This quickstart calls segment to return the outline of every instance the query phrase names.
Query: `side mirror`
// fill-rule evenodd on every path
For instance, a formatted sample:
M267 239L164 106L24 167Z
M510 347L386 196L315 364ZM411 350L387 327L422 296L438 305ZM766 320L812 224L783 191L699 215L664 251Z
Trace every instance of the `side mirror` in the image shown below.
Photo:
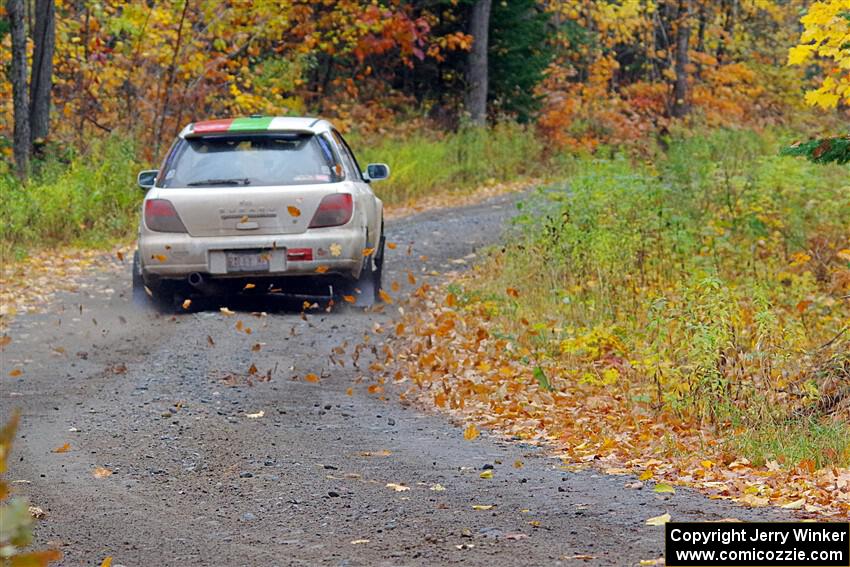
M365 178L370 181L374 181L387 179L390 175L390 168L387 164L381 163L371 163L366 166Z
M159 172L158 170L144 170L139 173L137 177L137 182L138 186L142 189L147 190L154 187L155 182Z

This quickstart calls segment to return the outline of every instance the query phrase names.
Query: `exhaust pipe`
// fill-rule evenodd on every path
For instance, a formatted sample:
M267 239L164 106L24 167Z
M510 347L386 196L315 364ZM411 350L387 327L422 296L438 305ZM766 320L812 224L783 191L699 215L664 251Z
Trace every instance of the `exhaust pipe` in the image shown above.
M207 280L203 274L197 272L193 272L187 277L187 281L190 286L202 294L210 296L220 294L222 290L220 285Z
M193 287L199 289L205 284L205 280L202 274L197 272L194 272L189 275L187 279L188 283Z

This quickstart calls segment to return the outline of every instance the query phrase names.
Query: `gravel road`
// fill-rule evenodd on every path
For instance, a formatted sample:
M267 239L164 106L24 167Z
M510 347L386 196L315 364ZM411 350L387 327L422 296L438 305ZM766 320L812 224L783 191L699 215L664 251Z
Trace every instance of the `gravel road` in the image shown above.
M779 511L750 511L679 488L675 496L624 488L633 478L588 471L571 472L539 449L482 435L472 443L443 415L400 404L391 390L384 399L367 391L368 381L356 381L369 370L331 365L328 356L336 346L359 343L375 323L388 325L393 308L380 315L351 310L302 316L291 301L269 300L229 304L237 315L226 317L215 308L171 317L141 311L131 303L129 265L119 273L92 273L79 293L59 296L45 314L20 316L7 331L13 340L1 355L0 418L19 408L23 417L8 476L18 491L47 513L36 527L37 544L58 546L64 553L63 565L98 565L108 555L121 566L398 565L634 565L663 555L663 528L644 525L647 518L669 512L675 520L782 519ZM502 196L478 205L423 213L388 223L388 238L399 246L387 252L387 281L404 280L407 269L421 275L459 269L458 260L499 239L516 197ZM307 372L323 375L319 384L303 380ZM494 479L480 479L479 473L492 466ZM17 365L25 371L17 378L8 375ZM113 474L97 478L99 467ZM68 452L53 452L68 442ZM271 380L258 379L271 370ZM259 372L247 375L252 363Z

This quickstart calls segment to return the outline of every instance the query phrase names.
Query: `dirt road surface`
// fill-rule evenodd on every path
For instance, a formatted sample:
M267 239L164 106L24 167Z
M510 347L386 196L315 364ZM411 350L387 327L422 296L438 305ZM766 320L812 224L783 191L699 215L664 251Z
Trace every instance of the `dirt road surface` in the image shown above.
M36 527L37 544L58 546L64 554L63 565L98 565L107 555L122 566L429 565L634 565L663 555L663 528L645 525L645 519L669 512L674 520L782 519L780 511L751 511L680 489L672 496L624 487L635 479L587 470L573 473L539 449L485 435L470 443L444 415L399 403L397 393L389 387L385 399L367 392L366 367L334 366L327 357L336 346L359 343L376 323L387 326L393 315L393 305L382 315L350 310L299 317L300 303L275 299L229 304L236 316L225 316L216 308L170 317L138 310L131 302L129 266L117 272L91 273L80 293L60 295L44 314L20 316L7 331L13 340L2 353L0 418L19 408L23 419L8 476L18 491L47 513ZM407 269L421 277L464 267L458 260L498 241L517 197L503 196L478 205L423 213L387 224L388 237L398 248L387 251L386 281L404 281ZM261 375L272 369L271 381L245 377L252 363ZM307 372L323 376L318 384L303 380ZM489 481L478 476L489 466L495 474ZM15 366L24 369L21 377L8 376ZM97 478L99 467L112 474ZM68 452L53 452L68 443Z

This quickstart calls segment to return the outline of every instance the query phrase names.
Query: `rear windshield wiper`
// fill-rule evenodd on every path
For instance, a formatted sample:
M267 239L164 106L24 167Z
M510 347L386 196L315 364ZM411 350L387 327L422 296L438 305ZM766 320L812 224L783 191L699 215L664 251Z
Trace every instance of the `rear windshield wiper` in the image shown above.
M249 185L251 181L247 178L222 178L218 179L210 179L195 181L186 184L188 186L195 186L218 185Z

